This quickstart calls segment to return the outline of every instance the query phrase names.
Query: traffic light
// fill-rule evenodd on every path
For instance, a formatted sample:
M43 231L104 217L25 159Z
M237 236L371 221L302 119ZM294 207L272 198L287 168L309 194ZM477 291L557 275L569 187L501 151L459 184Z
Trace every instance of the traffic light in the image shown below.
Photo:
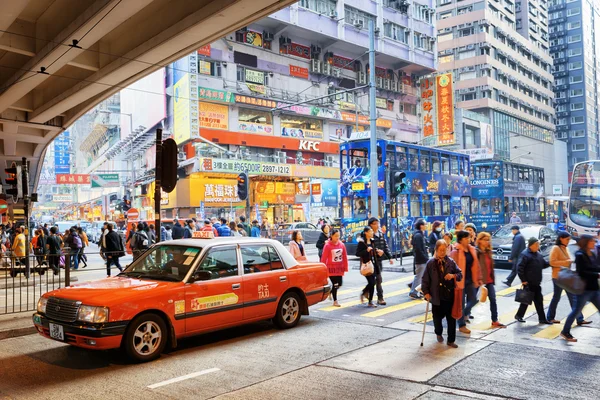
M406 173L402 171L398 170L391 170L391 191L392 197L395 197L403 192L406 188L406 183L404 183L404 178L406 177Z
M171 193L175 189L178 179L178 150L176 142L173 139L169 138L163 141L162 146L161 162L162 166L161 183L162 190L167 193Z
M10 186L10 188L6 190L6 195L12 196L15 203L21 198L23 197L22 188L22 173L21 166L15 165L17 164L13 162L10 168L5 168L6 180L6 184Z
M248 175L245 173L240 173L237 178L237 190L238 196L240 200L246 200L248 197Z

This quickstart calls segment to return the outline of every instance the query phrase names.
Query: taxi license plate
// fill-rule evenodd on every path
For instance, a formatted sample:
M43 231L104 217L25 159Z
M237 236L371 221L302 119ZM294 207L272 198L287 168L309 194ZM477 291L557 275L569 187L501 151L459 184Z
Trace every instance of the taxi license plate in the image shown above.
M508 260L508 256L502 256L496 255L492 255L492 258L495 260L501 260L506 261Z
M64 341L64 330L63 326L57 324L49 323L49 327L50 337L53 339L57 340Z

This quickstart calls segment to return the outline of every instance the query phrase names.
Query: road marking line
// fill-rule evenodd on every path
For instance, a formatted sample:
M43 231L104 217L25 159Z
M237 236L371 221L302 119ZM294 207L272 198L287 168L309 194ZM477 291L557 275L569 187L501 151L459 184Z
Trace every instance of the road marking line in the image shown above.
M532 336L538 338L553 339L557 338L562 330L566 320L566 318L561 321L561 324L555 324L541 330ZM595 307L591 302L583 308L582 313L585 320L599 311ZM573 322L576 323L576 321Z
M409 276L411 277L407 277L396 279L389 281L384 281L381 286L388 286L393 284L411 281L414 279L414 276ZM362 290L364 288L362 287L357 287L355 288L350 288L343 290L338 291L337 296L342 295Z
M352 301L344 302L344 303L339 306L341 307L329 306L324 308L318 309L321 311L333 311L350 307L361 304L360 300L354 300ZM386 299L392 297L397 296L411 292L410 291L410 289L406 288L408 289L404 289L397 291L388 293L385 297Z
M509 287L500 291L496 292L496 296L505 296L513 293L521 287L517 285L518 286L515 286Z
M146 386L151 389L155 389L160 387L190 379L203 375L219 371L221 370L218 368L211 368L179 377L170 379L165 381L154 384Z
M426 304L426 302L422 300L412 300L407 302L392 306L387 307L374 311L367 313L361 315L361 317L365 317L372 318L378 317L397 311L409 308L416 306L420 304Z
M498 321L503 324L507 324L515 321L514 316L518 310L519 306L510 309L512 310L499 316ZM487 321L469 327L469 329L474 330L483 330L498 329L491 326L491 321ZM535 313L535 307L532 303L528 308L523 318L526 319ZM551 300L553 296L553 292L544 296L544 302L545 304Z

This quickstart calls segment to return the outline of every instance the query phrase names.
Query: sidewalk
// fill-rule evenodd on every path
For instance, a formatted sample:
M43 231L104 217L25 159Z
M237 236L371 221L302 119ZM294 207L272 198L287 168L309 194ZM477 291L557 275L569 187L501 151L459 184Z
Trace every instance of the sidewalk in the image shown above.
M37 331L33 324L32 319L33 311L28 311L24 312L11 314L0 315L0 340L33 334L35 334Z

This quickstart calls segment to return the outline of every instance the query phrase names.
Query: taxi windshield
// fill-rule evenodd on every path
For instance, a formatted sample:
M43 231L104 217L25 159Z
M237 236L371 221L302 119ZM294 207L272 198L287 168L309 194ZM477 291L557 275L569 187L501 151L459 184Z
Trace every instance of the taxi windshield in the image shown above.
M160 245L154 247L142 255L125 269L125 271L118 275L143 279L147 279L173 281L182 281L190 270L202 249L198 247L193 247L170 245Z

